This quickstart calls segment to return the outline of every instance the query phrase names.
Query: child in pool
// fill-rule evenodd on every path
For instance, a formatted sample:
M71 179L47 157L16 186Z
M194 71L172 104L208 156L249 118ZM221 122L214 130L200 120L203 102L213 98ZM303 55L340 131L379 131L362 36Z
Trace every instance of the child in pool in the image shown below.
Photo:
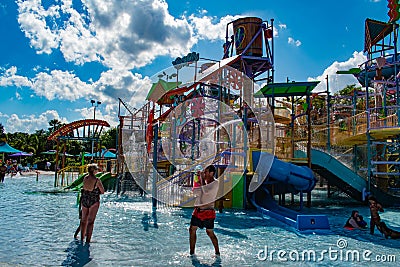
M347 221L344 227L350 229L366 229L367 225L367 224L363 219L363 218L359 213L357 210L353 210L351 215L349 219Z

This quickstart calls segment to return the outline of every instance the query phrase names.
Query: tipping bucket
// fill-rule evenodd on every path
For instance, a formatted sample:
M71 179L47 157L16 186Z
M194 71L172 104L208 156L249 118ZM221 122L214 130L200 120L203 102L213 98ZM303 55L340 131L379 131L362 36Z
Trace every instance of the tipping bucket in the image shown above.
M258 33L261 27L262 23L262 19L255 17L247 17L238 19L233 22L233 28L235 41L236 53L238 55L242 53L249 43L250 47L242 54L253 56L263 56L262 43L262 33L261 31L254 41L250 44L250 43L254 36Z

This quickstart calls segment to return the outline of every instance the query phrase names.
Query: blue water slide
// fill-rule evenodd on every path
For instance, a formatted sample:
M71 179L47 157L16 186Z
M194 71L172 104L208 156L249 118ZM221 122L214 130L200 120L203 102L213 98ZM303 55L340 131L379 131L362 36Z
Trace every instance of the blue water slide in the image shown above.
M328 180L331 185L335 185L348 195L353 198L359 201L364 201L366 188L368 188L366 179L360 176L332 155L324 151L313 149L311 151L311 157L312 169L323 177ZM371 185L370 192L373 195L379 200L379 202L385 206L400 206L400 198L396 196L387 193L377 187ZM295 157L302 158L307 157L304 151L295 151Z
M271 182L279 182L284 184L289 185L299 192L310 192L314 187L317 181L311 169L305 166L299 166L289 163L282 161L278 159L272 155L266 152L258 151L252 151L252 158L253 170L255 170L256 178L251 180L249 192L254 192L261 184ZM265 168L264 166L269 166L269 168Z
M296 190L304 192L310 192L314 187L317 181L311 169L305 166L299 166L279 160L276 158L274 158L270 171L267 177L274 180L292 185Z
M285 186L289 192L297 193L310 192L314 187L317 181L311 169L304 166L299 166L282 161L270 155L266 152L253 151L252 158L253 169L256 169L255 179L250 182L250 187L255 190L249 190L249 200L257 209L261 214L274 218L287 224L302 232L307 232L307 231L324 233L330 230L329 222L326 215L305 215L278 205L273 198L267 187L272 184L280 184ZM263 168L257 168L263 165L269 165L268 172ZM272 162L264 162L264 160L273 161Z

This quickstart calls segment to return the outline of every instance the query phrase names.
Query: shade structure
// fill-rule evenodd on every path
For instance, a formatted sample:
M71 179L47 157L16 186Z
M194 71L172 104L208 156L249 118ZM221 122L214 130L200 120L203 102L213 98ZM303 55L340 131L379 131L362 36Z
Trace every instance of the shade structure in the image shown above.
M48 150L50 151L45 151L40 153L40 154L47 155L55 155L56 154L56 150Z
M23 152L19 150L12 147L5 142L0 142L0 153L14 153Z
M311 91L321 82L319 81L312 81L308 82L299 82L277 83L271 83L266 85L254 94L254 98L277 97L298 96L302 96L311 95Z
M116 154L111 152L112 151L107 150L107 151L103 149L102 151L96 152L92 154L90 153L85 153L84 157L90 157L94 156L92 157L105 158L116 158Z
M24 151L20 152L19 152L9 155L9 157L18 157L27 156L31 156L34 154L23 152Z
M102 157L107 158L116 158L116 154L109 151L105 152L103 155L102 153Z
M42 152L39 154L48 155L54 155L56 154L56 150L50 150L48 151ZM66 153L59 153L60 156L64 155L68 157L73 157L74 155Z

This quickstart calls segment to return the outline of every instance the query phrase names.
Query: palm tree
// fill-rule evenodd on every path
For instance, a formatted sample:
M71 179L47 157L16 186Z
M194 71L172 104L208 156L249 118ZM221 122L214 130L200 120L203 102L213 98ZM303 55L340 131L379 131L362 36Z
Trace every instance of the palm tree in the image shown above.
M0 123L0 142L6 142L7 140L7 136L4 130L4 126Z
M52 133L54 132L60 128L64 125L62 122L57 119L53 119L49 121L49 125L52 127L48 128L49 132Z

